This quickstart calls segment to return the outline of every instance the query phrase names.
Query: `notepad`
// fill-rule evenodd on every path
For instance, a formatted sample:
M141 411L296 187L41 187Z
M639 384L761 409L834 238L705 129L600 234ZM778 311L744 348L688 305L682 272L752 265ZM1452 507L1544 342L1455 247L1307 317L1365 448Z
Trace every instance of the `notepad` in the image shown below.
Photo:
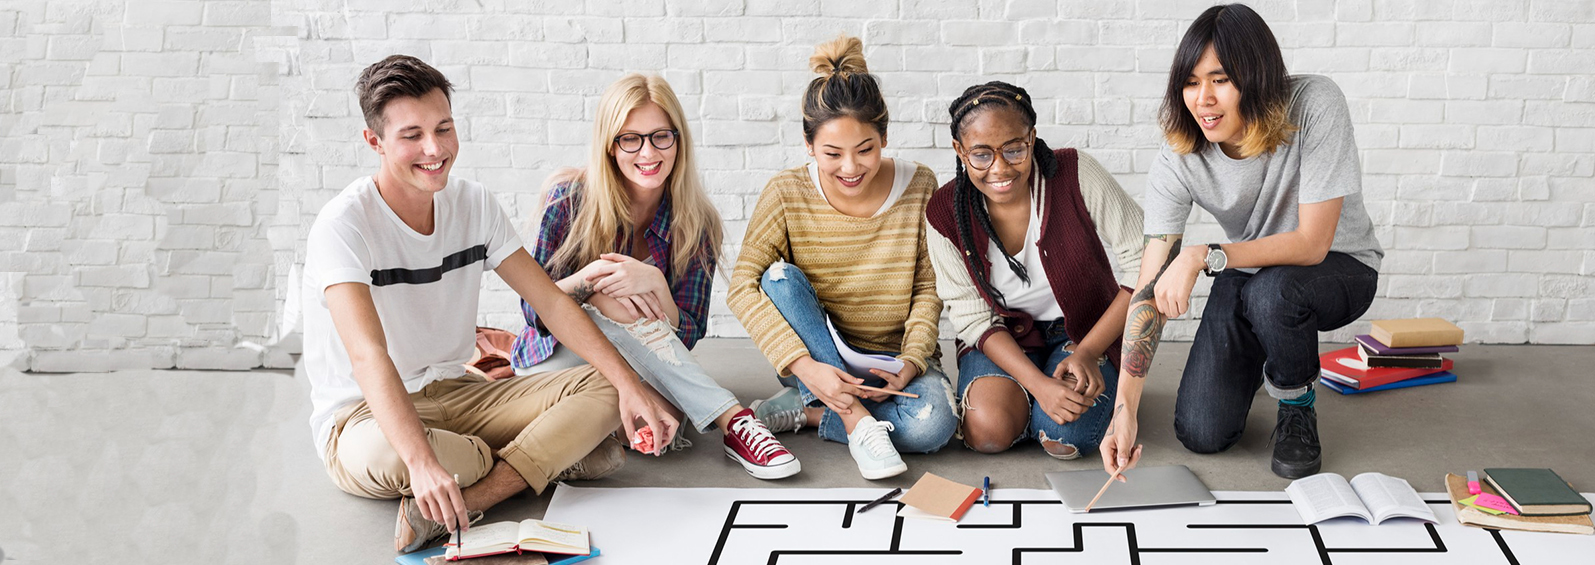
M899 517L957 522L981 495L981 489L954 482L930 473L925 473L908 492L898 500L904 504L898 515Z

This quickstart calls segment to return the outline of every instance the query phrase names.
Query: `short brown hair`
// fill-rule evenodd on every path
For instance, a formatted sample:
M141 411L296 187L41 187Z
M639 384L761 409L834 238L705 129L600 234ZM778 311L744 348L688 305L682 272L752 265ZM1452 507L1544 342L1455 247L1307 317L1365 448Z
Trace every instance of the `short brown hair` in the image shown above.
M405 97L421 98L436 89L441 89L446 98L451 99L452 85L441 72L417 58L405 55L392 55L363 69L357 82L356 91L366 124L380 139L386 126L383 114L386 105L395 98Z

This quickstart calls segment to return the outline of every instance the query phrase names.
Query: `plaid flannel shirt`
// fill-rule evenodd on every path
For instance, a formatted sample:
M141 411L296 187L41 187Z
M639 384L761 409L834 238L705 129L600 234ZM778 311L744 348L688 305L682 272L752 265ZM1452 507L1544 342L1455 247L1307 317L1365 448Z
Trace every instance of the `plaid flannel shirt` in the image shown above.
M711 258L693 262L680 277L672 273L670 230L670 198L667 192L645 233L650 259L664 274L679 312L679 326L675 332L689 350L705 335L715 261ZM573 193L571 183L561 183L550 190L532 256L556 281L572 274L580 267L550 265L549 261L569 234L570 223L576 214L580 199ZM516 368L525 369L546 360L553 353L558 341L539 323L538 314L522 299L521 307L526 323L514 346L512 362ZM616 251L626 242L619 241L623 234L617 234Z

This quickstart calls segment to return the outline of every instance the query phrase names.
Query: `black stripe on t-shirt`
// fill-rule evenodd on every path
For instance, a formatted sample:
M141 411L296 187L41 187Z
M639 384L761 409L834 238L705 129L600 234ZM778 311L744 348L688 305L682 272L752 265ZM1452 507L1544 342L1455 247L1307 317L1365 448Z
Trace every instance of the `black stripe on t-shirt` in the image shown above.
M478 261L484 261L487 257L487 246L478 245L445 257L439 267L420 269L394 268L371 270L372 286L384 286L396 284L425 284L439 281L446 272L467 266Z

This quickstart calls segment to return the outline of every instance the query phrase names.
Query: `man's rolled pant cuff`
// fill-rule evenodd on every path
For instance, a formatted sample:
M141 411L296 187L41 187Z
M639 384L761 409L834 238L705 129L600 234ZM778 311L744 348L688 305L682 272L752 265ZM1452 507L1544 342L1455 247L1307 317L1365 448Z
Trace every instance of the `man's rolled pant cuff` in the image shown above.
M520 447L512 444L503 448L498 452L498 456L519 474L536 495L541 495L556 472L551 472L545 469L543 464Z
M1313 381L1309 380L1306 384L1291 388L1281 388L1277 386L1270 380L1265 378L1264 386L1270 396L1278 400L1293 400L1306 394L1313 388Z

